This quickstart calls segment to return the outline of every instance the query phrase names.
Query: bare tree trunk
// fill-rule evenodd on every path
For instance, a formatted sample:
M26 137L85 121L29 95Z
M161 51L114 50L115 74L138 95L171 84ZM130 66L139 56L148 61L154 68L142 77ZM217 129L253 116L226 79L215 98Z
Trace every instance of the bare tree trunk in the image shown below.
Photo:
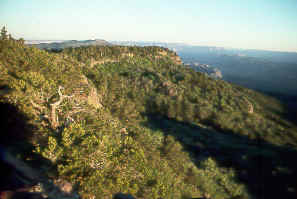
M67 96L62 94L61 89L64 89L60 86L59 85L58 92L59 96L59 100L56 102L52 104L50 104L51 108L51 117L50 115L51 125L53 129L56 129L59 125L58 115L57 117L56 115L56 110L57 108L62 102L65 98L69 98L73 96Z
M248 105L248 113L252 114L253 112L254 114L254 108L252 104L248 99L244 97L244 98Z

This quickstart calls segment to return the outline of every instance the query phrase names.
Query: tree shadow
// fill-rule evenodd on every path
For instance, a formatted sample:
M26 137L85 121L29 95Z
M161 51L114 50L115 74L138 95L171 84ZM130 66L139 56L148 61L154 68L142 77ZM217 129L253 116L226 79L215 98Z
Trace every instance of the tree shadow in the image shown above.
M144 125L154 130L162 130L165 134L173 136L181 143L186 151L190 152L194 162L198 168L200 162L210 157L216 160L219 166L234 169L239 182L245 184L250 194L256 198L282 198L293 199L297 198L297 163L294 158L297 157L297 151L288 147L278 146L268 143L262 140L253 141L244 136L236 135L229 133L223 133L212 130L205 129L193 124L181 122L156 115L148 115L149 120Z
M286 109L286 113L280 113L273 110L271 110L280 116L283 117L292 122L296 124L297 124L297 95L295 94L289 95L273 93L265 92L261 92L264 94L275 98L279 100L285 108Z
M38 183L38 180L35 179L33 175L35 175L34 170L41 170L41 165L52 166L50 161L47 160L37 154L32 152L34 148L30 141L34 135L34 130L36 127L29 122L29 118L14 105L4 102L0 102L0 125L1 129L0 134L0 167L1 171L0 182L0 194L13 194L12 198L17 197L17 195L22 195L31 198L40 198L38 193L31 194L26 192L27 189Z

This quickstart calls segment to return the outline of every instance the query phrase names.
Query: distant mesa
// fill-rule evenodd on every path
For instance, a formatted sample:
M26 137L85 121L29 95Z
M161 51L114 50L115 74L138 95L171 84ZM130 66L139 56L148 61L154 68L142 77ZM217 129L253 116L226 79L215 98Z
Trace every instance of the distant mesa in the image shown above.
M25 44L30 45L38 44L45 43L59 43L67 41L65 40L25 40Z
M72 47L91 46L111 46L112 44L104 40L100 39L94 39L90 40L28 40L25 42L27 45L34 46L40 49L46 49L51 50L56 49L62 49Z

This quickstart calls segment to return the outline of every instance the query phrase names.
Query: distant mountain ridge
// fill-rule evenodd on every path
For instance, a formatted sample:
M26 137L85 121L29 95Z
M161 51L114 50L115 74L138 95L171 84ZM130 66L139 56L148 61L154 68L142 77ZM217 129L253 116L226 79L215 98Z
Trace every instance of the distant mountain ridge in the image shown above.
M25 44L28 45L38 44L43 43L58 43L68 41L66 40L25 40Z
M245 57L252 57L268 59L272 61L279 62L284 62L297 63L297 52L274 51L268 50L247 49L235 48L224 47L212 46L199 45L195 45L184 43L174 43L146 41L109 41L116 45L140 46L160 46L165 47L180 53L194 54L196 53L203 54L208 55L206 54L219 55L225 55Z
M92 46L109 46L113 44L101 39L95 39L93 40L65 40L67 41L59 40L52 41L50 40L43 40L45 41L39 40L31 40L26 42L28 46L29 45L36 46L37 48L42 49L47 49L51 50L55 49L58 50L70 47Z

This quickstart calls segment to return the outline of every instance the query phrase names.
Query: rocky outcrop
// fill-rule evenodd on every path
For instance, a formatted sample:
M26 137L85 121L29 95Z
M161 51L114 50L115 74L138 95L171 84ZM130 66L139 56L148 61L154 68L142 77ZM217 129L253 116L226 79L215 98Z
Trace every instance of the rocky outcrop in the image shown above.
M172 97L172 96L176 96L178 94L177 91L177 90L175 86L172 82L168 81L164 81L161 85L161 90L163 90L163 92L167 95L168 95Z
M92 89L91 87L91 89L88 96L88 101L87 99L88 104L94 107L94 108L99 109L103 107L104 106L100 103L101 99L100 100L99 96L97 92L97 89L93 87Z
M198 72L201 72L208 75L209 76L215 79L222 79L223 77L222 73L221 72L218 68L215 68L207 64L193 63L186 63L185 65L193 69Z
M178 65L181 65L182 64L182 60L181 59L175 52L167 50L162 50L157 53L159 54L155 56L155 58L159 59L163 58L167 56L168 57L172 60L172 62Z
M83 101L87 102L88 105L92 106L97 109L102 108L101 99L100 95L97 92L97 90L87 78L88 77L82 76L81 75L81 79L78 85L74 90L74 92L76 99L78 99L79 102Z
M182 61L180 57L176 55L171 57L174 63L180 65L182 64Z

